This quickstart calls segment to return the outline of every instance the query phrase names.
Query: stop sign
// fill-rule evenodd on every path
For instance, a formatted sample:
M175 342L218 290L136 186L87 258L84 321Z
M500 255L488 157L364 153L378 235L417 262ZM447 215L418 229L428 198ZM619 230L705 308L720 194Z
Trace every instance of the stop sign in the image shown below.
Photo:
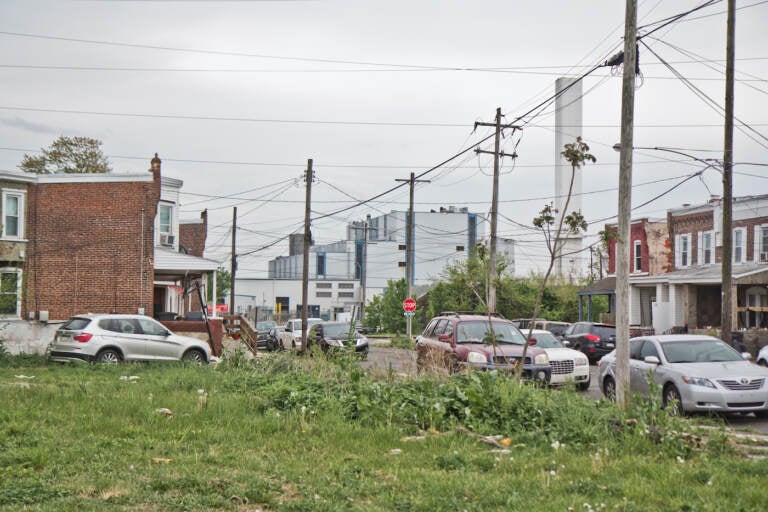
M412 298L406 298L403 302L403 308L405 312L414 312L417 306L416 301Z

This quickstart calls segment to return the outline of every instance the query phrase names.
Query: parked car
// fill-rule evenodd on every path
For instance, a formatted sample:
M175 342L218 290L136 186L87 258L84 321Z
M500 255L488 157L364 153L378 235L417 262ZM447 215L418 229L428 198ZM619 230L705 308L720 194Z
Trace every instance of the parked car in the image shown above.
M449 371L455 371L463 367L485 370L513 371L521 362L526 339L511 321L500 317L493 317L490 321L486 315L464 314L449 311L433 318L416 341L417 367L421 370L431 366L445 368ZM523 367L523 373L526 378L549 383L551 372L548 356L544 350L535 346L528 348ZM490 341L495 337L495 346Z
M630 393L647 396L655 389L661 393L662 404L678 414L693 412L753 412L760 417L768 417L768 369L751 363L748 353L740 353L718 338L702 335L679 334L642 337L630 339ZM616 392L615 351L602 358L598 366L601 391L606 397L613 398Z
M588 357L590 364L594 364L602 357L610 352L615 348L616 330L615 326L609 324L590 322L576 322L565 331L564 340L568 342L568 347L582 352Z
M308 336L314 336L313 341L325 352L336 350L346 350L353 351L366 357L369 349L369 343L367 337L358 331L353 324L350 330L350 322L321 322L313 325L309 330Z
M291 349L300 349L302 342L302 319L300 318L288 320L283 331L279 333L279 341L278 345L284 350ZM307 318L307 331L313 325L323 321L322 318Z
M757 364L761 365L762 366L768 366L768 345L766 345L759 351L756 360Z
M142 315L106 314L84 314L71 317L57 330L50 347L51 360L59 362L85 362L118 363L123 361L176 360L186 360L204 363L210 361L211 351L207 342L199 339L174 334L155 319Z
M568 322L555 321L549 320L537 320L534 324L534 329L541 330L549 331L553 335L559 340L563 340L566 331L572 324Z
M510 320L512 323L521 330L526 329L524 328L529 328L531 322L531 318L518 318ZM543 321L546 319L541 318L537 318L536 321Z
M257 348L263 350L267 350L267 342L269 333L273 328L277 326L276 322L269 320L259 321L256 323L257 339Z
M268 351L283 350L282 346L280 342L280 333L284 332L285 326L276 326L269 330L266 337L264 349Z
M590 371L588 358L581 352L567 348L550 332L545 330L533 330L528 340L530 345L543 349L547 353L550 365L552 369L550 383L554 385L575 384L579 390L586 391L590 386ZM522 332L527 336L526 330Z

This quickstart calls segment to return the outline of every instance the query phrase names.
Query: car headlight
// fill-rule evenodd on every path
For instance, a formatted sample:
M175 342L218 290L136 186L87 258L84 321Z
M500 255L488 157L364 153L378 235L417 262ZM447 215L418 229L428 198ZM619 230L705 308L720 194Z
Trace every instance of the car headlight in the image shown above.
M341 347L343 347L343 342L339 339L326 339L326 343L330 346Z
M585 358L575 358L574 361L574 365L577 366L584 366L588 365L588 360Z
M711 381L705 378L683 376L682 379L686 384L707 387L715 389L716 387Z
M467 362L472 363L480 363L482 364L487 363L487 357L484 353L476 352L469 352L467 358Z
M535 355L534 362L536 364L542 365L549 364L549 360L547 354L545 353Z
M356 346L368 345L368 341L367 338L360 338L356 340Z

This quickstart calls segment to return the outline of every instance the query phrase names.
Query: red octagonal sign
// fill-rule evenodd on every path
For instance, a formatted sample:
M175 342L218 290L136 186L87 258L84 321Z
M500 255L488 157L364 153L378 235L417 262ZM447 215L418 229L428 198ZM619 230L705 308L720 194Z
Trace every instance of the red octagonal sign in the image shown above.
M403 308L405 312L414 312L417 306L416 301L412 298L406 298L403 302Z

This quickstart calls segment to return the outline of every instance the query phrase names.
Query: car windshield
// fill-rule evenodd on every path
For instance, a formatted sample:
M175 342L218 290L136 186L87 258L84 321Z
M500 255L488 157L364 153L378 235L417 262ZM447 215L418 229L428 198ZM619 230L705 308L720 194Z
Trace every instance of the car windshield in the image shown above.
M477 320L479 321L466 321L459 323L457 333L457 343L492 343L491 326L493 330L493 335L498 343L506 343L520 345L525 345L525 339L518 329L510 322L492 321L490 325L488 321Z
M274 321L260 321L262 322L257 322L256 327L258 331L266 331L271 329L277 325Z
M670 341L662 343L662 348L668 363L716 362L743 361L742 355L721 340L697 339L690 340Z
M552 334L548 333L532 333L532 338L536 340L536 346L543 348L563 348L563 346Z
M324 336L329 337L335 338L342 337L348 337L350 334L350 324L345 322L340 323L322 324L323 332ZM353 327L352 332L352 336L359 336L356 332Z

